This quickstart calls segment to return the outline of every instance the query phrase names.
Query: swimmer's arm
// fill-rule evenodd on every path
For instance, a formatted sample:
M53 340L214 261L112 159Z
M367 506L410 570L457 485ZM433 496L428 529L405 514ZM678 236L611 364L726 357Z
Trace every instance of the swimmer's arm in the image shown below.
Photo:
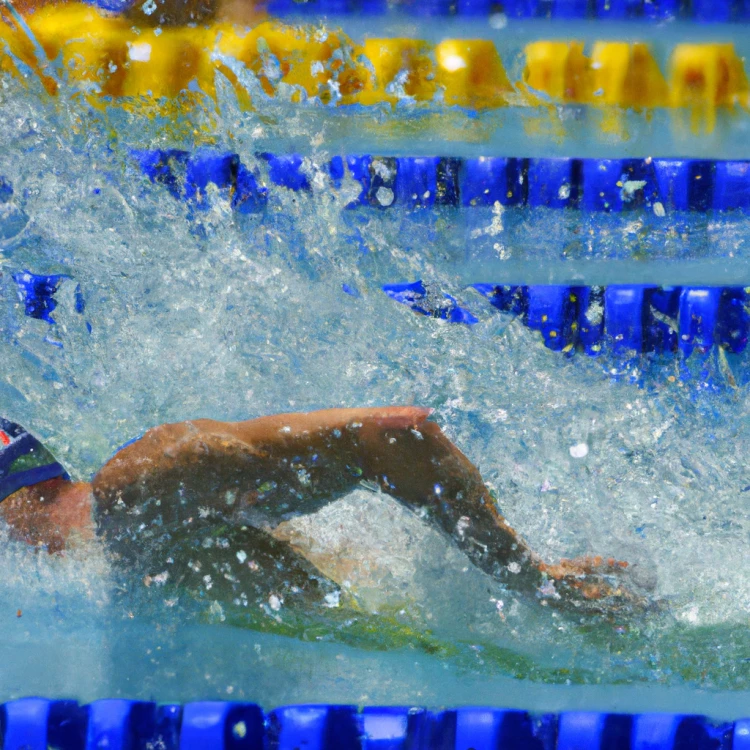
M358 486L362 480L374 483L405 505L427 516L456 542L477 566L515 588L537 588L547 577L559 582L558 588L571 598L595 599L608 593L606 575L622 573L622 565L597 558L546 565L503 518L474 464L427 418L431 410L414 407L385 407L372 409L335 409L299 414L275 415L238 423L198 420L155 428L116 455L95 477L93 484L97 505L106 512L120 501L126 508L161 499L154 513L165 514L179 502L227 511L227 503L238 489L238 502L230 508L261 506L272 526L288 514L313 511Z
M526 569L538 561L521 537L504 521L478 470L429 417L431 409L412 406L341 409L274 415L237 423L200 420L155 428L110 461L93 481L97 498L106 504L118 496L126 505L133 502L129 489L140 482L151 488L140 495L152 494L167 475L181 468L183 486L190 481L186 473L201 463L202 456L214 455L205 471L214 471L218 459L233 456L232 465L247 460L248 487L276 483L278 489L264 506L270 515L309 511L354 488L363 480L378 484L387 493L415 510L428 511L434 522L451 535L479 566L498 575L498 567L514 563ZM307 471L312 479L305 489L295 481L295 471ZM221 496L221 476L211 481L216 496ZM311 505L303 495L318 497ZM229 482L230 465L223 478ZM245 502L255 503L251 492ZM296 504L289 501L290 494L297 497ZM203 496L204 505L211 500Z
M382 489L411 507L429 514L457 543L477 566L515 589L536 589L552 604L569 604L580 609L606 611L640 602L640 597L621 584L620 580L628 565L615 559L592 556L571 560L565 559L551 565L544 562L502 517L477 468L442 432L439 426L425 419L408 429L365 429L366 447L362 454L369 460L368 475L379 483Z
M155 494L167 496L178 484L185 489L192 487L202 495L202 503L221 502L222 493L233 490L244 478L244 490L250 493L261 484L296 484L296 475L300 468L310 471L316 480L312 485L317 495L336 494L354 487L360 479L353 464L360 461L359 430L365 424L377 430L389 428L402 429L425 420L431 410L417 407L383 407L355 409L333 409L304 413L280 414L234 423L203 419L159 426L147 431L143 437L119 451L97 474L92 483L97 501L105 511L120 500L130 507Z
M93 483L96 500L106 512L118 501L130 507L160 496L163 503L175 503L178 485L182 497L199 498L200 505L221 507L224 493L239 482L246 506L262 502L271 520L291 512L309 511L356 487L363 480L378 484L387 493L413 509L424 512L458 543L479 566L498 575L499 567L515 563L527 570L539 561L500 514L476 467L442 432L438 424L428 421L431 409L417 407L384 407L376 408L335 409L268 416L234 424L204 419L158 426L118 453L96 476ZM258 500L257 486L276 486L269 499ZM304 486L297 481L299 471L310 473L311 480Z

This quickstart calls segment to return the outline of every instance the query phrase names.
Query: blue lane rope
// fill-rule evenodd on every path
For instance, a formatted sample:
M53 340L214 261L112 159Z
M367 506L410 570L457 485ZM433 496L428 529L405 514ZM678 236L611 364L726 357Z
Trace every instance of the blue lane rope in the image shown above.
M477 158L416 157L394 158L363 155L332 158L325 166L334 186L340 186L346 174L361 185L361 193L350 205L388 209L393 207L426 208L437 206L527 206L614 213L650 209L658 218L670 211L750 211L750 162L660 159L606 159L481 157ZM208 208L206 190L209 184L231 191L233 208L242 213L255 213L266 205L270 189L281 187L298 192L312 190L302 156L295 154L257 154L267 166L268 187L259 174L243 164L237 154L205 149L191 153L174 149L130 151L138 170L153 183L163 185L175 198L185 200L199 210ZM381 198L385 189L388 200Z
M381 0L269 0L267 6L269 13L280 16L360 14L381 15L391 12L420 16L439 16L480 17L500 13L511 19L543 19L566 20L588 19L607 20L635 20L656 22L683 19L703 23L750 21L750 4L745 0L501 0L402 0L398 3Z
M413 283L384 285L383 289L389 297L421 314L455 323L461 323L472 325L480 321L472 314L459 306L455 298L445 293L428 291L423 281L419 280ZM346 285L341 286L346 293L351 294Z
M545 346L556 351L581 349L590 356L596 356L609 348L613 353L644 352L678 352L687 357L695 350L705 353L715 345L737 354L745 349L750 335L750 287L660 287L649 285L612 285L605 287L592 287L557 285L536 285L526 286L479 283L471 286L497 309L520 316L530 328L541 332ZM382 289L392 299L423 315L459 324L474 325L480 320L453 296L418 280L414 282L385 284ZM57 304L54 296L60 276L38 276L27 271L15 275L27 316L55 323L50 314ZM358 290L344 282L341 290L355 298L361 296ZM81 314L86 307L82 297L77 291L76 310Z
M553 350L571 352L581 348L589 356L596 356L608 349L615 354L651 352L670 353L679 352L686 358L694 352L706 354L714 345L736 354L745 350L750 334L750 289L742 287L661 287L646 285L613 285L605 287L585 287L554 285L518 286L474 283L473 288L500 310L520 316L530 328L541 332L545 346ZM389 297L421 314L457 323L474 324L479 320L450 296L430 289L421 280L411 283L383 285L382 289Z
M359 712L354 706L304 705L283 707L265 714L255 704L215 702L188 703L182 706L123 700L99 700L83 707L74 702L28 698L7 703L0 707L0 728L3 750L46 750L51 747L67 750L127 750L131 748L159 747L165 750L241 750L381 750L496 750L501 747L516 750L736 750L750 750L750 719L719 723L701 716L678 714L616 714L581 712L554 714L532 714L524 711L483 708L465 708L435 712L410 707L367 707Z
M29 271L24 271L20 273L12 274L17 286L19 298L24 304L25 314L29 317L42 320L50 324L56 323L51 313L58 307L54 296L57 291L62 280L70 277L64 274L52 275L43 275L35 274ZM85 308L85 304L81 295L79 286L76 292L76 310L81 313Z
M57 274L53 275L37 274L26 270L22 272L13 274L12 277L16 284L19 300L24 304L24 314L28 317L44 321L51 325L55 325L56 321L52 316L53 311L57 308L57 301L55 297L61 281L73 278L67 274ZM86 304L80 285L77 283L74 295L74 309L80 316L85 312ZM87 329L91 334L92 328L90 322L86 322ZM61 342L49 342L62 348Z
M351 15L379 16L390 14L424 17L457 16L463 18L489 17L494 14L502 14L511 19L540 19L565 20L592 19L602 20L656 22L679 20L688 20L699 23L733 23L750 21L750 3L745 0L481 0L266 0L257 4L273 16L301 18L307 17ZM134 5L134 0L91 0L91 2L108 11L122 12Z
M351 156L334 158L326 165L334 185L340 185L346 173L363 187L355 205L385 208L381 195L385 189L393 204L415 209L440 205L450 206L507 205L620 212L636 206L687 211L750 210L750 162L720 162L648 159L642 160L512 159L383 158ZM506 287L494 284L478 284L474 287L499 309L521 315L531 328L541 331L546 346L559 351L580 348L594 356L608 343L613 351L678 351L687 356L695 349L706 351L716 343L735 353L744 350L748 337L750 300L744 287L668 287L622 285L605 288L561 286ZM189 205L193 216L209 208L209 184L227 191L234 209L245 214L262 211L268 200L269 187L233 153L205 149L191 153L181 150L139 150L130 153L140 173ZM429 291L421 280L412 283L385 285L386 294L418 312L455 323L474 324L479 320L448 293ZM39 275L26 271L13 275L26 315L54 324L55 294L65 275ZM302 156L261 154L271 185L296 191L311 190ZM85 303L79 287L75 295L76 312L84 313ZM355 297L358 292L345 284L344 291ZM373 168L376 161L386 162L386 168Z

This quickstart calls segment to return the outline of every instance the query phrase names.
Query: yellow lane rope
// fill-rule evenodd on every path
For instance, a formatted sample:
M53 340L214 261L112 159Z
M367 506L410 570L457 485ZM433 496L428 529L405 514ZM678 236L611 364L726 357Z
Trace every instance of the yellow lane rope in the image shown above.
M588 49L576 41L538 41L525 46L521 80L510 81L496 47L488 40L448 40L435 45L411 38L369 39L359 46L341 32L317 27L294 27L267 20L247 29L220 22L203 27L177 27L140 29L121 16L109 16L86 4L45 6L25 19L43 54L6 9L0 14L0 69L20 76L25 65L42 78L48 91L55 93L57 80L61 79L93 96L120 97L173 98L190 88L212 96L216 68L238 85L243 66L258 84L255 95L282 96L296 102L315 96L323 103L373 105L407 99L484 110L508 105L529 106L558 103L642 109L662 107L700 109L711 125L716 107L748 107L749 87L743 64L731 44L677 44L672 51L666 71L662 72L647 44L612 41L597 42ZM253 92L244 91L245 102L251 107Z

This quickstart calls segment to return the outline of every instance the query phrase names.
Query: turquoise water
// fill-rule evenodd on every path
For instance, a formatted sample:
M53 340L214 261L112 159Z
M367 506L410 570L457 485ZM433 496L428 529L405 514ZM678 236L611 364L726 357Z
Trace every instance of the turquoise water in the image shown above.
M64 694L87 699L103 695L247 698L267 704L315 699L361 702L490 703L558 708L582 706L636 710L690 706L719 715L738 714L750 688L747 467L750 400L747 355L712 355L683 363L671 356L628 361L561 356L544 348L539 336L465 287L469 281L620 281L672 283L713 280L744 284L749 230L739 217L668 217L669 227L652 215L587 218L575 212L347 211L354 185L333 189L324 172L328 141L296 120L281 124L238 113L226 97L218 110L206 110L219 146L233 149L251 166L259 145L308 139L310 194L273 189L265 213L241 217L230 210L229 196L216 189L208 212L197 214L139 176L127 156L127 146L176 146L134 116L97 113L63 99L55 105L9 87L0 94L0 170L16 191L0 220L1 412L43 438L76 479L87 479L127 440L156 424L200 417L237 420L275 412L350 405L419 404L435 408L433 418L480 469L509 521L545 559L599 552L628 560L654 607L646 612L594 618L561 614L503 589L415 515L365 486L312 517L289 519L281 531L342 590L339 603L324 610L271 602L266 590L246 604L229 582L147 585L114 568L105 550L93 544L52 559L10 541L2 545L3 695ZM384 296L379 285L420 278L456 295L481 321L470 328L418 316ZM24 270L69 275L58 291L54 325L24 316L11 274ZM199 554L206 568L243 552L243 531L229 528ZM83 315L74 308L78 284L87 303ZM583 444L588 454L577 459L570 449ZM356 298L341 291L344 282L359 291Z

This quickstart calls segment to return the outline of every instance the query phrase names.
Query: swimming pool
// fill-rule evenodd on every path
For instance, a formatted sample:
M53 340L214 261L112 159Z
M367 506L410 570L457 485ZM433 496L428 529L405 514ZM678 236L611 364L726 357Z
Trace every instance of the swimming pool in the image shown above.
M747 205L745 85L738 74L736 110L693 103L640 110L619 99L603 107L522 90L524 50L541 34L592 41L600 27L584 20L517 22L510 13L484 33L502 50L508 90L482 95L519 99L478 110L398 86L372 87L373 103L326 101L275 71L274 55L235 66L224 49L215 76L199 71L176 100L169 89L182 84L162 66L156 31L115 27L75 36L40 78L31 57L3 77L0 146L0 414L39 437L74 480L87 481L126 443L156 425L200 418L237 421L283 412L399 404L431 407L433 420L478 469L506 519L545 561L600 553L629 563L627 581L646 605L593 615L549 606L543 595L523 593L473 564L451 537L368 480L309 515L296 515L294 503L273 531L331 585L322 607L255 583L247 529L267 523L249 513L236 524L205 522L174 558L143 536L144 569L135 577L104 546L82 538L62 555L47 555L2 531L4 631L0 685L5 700L36 694L54 698L256 702L268 710L289 703L452 706L485 705L528 710L704 713L725 721L746 716L750 676L747 471L748 405ZM651 43L661 69L683 39L701 44L731 37L741 58L744 26L653 25L643 19L607 30ZM406 13L372 20L378 33L424 37L432 45L461 28L462 16L417 21ZM131 55L122 79L82 75L94 38L115 41ZM152 62L164 99L152 97L134 68ZM339 21L356 43L372 35L358 16ZM436 86L460 98L471 87L443 77ZM331 31L320 25L297 45L324 44ZM45 56L59 51L39 30ZM343 67L366 64L342 51ZM299 63L318 73L313 53ZM164 54L190 56L189 45ZM486 28L474 18L465 34Z

